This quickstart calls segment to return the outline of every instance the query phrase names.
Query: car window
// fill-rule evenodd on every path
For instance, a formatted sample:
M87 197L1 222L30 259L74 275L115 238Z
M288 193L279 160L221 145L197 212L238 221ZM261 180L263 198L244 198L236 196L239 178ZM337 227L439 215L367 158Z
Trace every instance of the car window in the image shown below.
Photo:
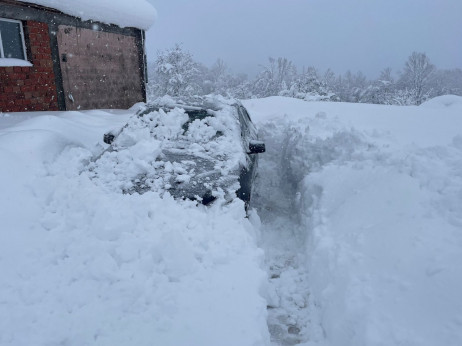
M258 138L257 137L256 129L251 121L250 117L244 107L240 106L238 108L241 127L241 135L242 135L245 147L247 147L250 140Z
M250 123L251 121L250 117L248 113L244 107L241 106L239 107L241 111L242 112L245 119L247 123Z

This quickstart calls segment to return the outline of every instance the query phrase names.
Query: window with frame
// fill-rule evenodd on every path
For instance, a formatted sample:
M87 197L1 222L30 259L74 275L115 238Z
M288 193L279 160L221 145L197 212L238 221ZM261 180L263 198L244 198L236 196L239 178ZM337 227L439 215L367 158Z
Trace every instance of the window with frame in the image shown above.
M0 18L0 58L13 58L17 59L26 60L26 52L24 38L23 27L20 21L10 19Z

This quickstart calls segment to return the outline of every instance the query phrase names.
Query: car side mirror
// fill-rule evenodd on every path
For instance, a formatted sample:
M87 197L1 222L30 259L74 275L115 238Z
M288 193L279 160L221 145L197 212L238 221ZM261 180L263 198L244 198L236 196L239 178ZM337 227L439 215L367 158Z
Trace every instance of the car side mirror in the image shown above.
M259 141L250 141L249 146L249 150L248 154L253 154L264 153L266 150L265 144L263 142Z
M112 144L112 143L114 140L116 136L113 133L109 132L110 133L105 133L103 137L103 139L104 143L108 144Z

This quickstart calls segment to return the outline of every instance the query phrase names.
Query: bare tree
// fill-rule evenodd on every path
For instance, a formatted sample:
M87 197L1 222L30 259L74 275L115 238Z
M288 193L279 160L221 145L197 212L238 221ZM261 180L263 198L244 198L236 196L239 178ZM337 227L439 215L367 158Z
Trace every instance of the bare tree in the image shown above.
M383 69L380 74L379 80L381 81L393 83L394 81L392 74L392 70L390 67L386 67L388 68Z

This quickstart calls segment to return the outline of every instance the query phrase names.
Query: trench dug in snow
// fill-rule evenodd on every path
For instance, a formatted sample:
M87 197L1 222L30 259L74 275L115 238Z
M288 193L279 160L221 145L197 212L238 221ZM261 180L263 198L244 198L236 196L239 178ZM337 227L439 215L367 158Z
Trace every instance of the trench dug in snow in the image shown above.
M316 200L320 197L321 187L314 184L309 187L307 193L305 180L309 178L310 172L319 171L326 165L335 161L351 158L356 150L367 146L353 130L333 131L325 136L313 136L310 132L310 122L318 123L326 121L324 113L319 113L315 119L302 119L297 122L279 119L259 125L259 136L266 144L266 153L260 156L258 174L253 192L252 205L257 211L262 223L260 247L265 251L265 263L269 281L267 297L268 305L268 324L272 345L295 345L322 338L323 331L320 326L311 321L311 307L309 287L307 243L311 228L312 213L316 206Z

